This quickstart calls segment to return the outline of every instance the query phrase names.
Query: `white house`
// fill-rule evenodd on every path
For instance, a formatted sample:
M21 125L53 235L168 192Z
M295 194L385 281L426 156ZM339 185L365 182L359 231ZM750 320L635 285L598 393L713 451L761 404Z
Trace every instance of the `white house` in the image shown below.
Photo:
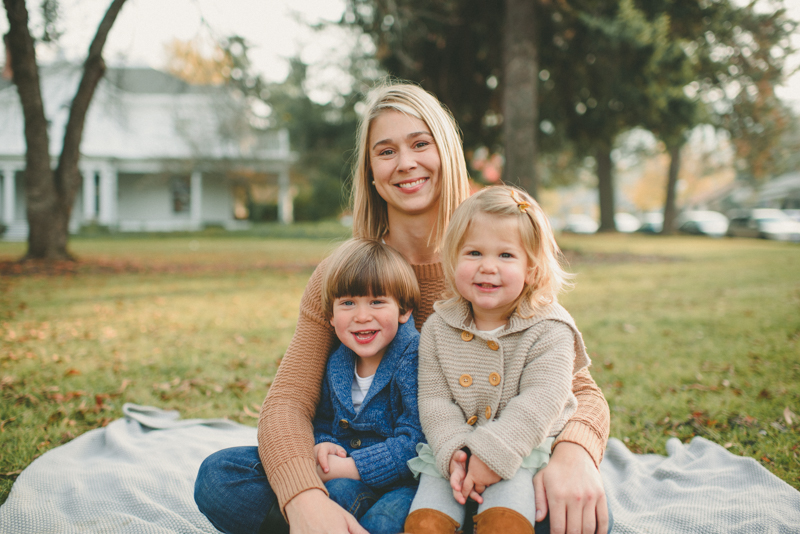
M292 222L292 201L289 180L289 169L294 157L290 150L288 132L258 130L247 124L244 98L224 87L193 86L168 74L149 68L110 68L98 87L88 113L82 141L80 166L84 184L73 209L70 228L74 233L83 225L95 223L120 231L161 231L194 230L210 224L234 228L246 224L241 213L235 213L234 202L237 188L243 188L253 176L272 181L277 194L279 219L285 223ZM16 87L9 79L0 79L0 223L7 227L4 239L24 240L27 235L24 187L25 149L23 116ZM41 85L49 127L51 155L55 167L70 106L81 72L74 64L49 65L41 70Z

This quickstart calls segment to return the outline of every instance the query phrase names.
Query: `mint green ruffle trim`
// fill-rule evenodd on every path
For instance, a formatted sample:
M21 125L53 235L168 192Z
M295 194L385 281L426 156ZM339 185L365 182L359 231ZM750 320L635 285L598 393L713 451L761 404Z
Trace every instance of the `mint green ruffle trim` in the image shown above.
M436 467L436 462L434 453L427 443L420 443L415 447L418 456L406 462L415 479L419 477L423 473L434 477L443 478L441 474ZM533 449L529 455L522 460L521 468L525 468L535 472L547 465L549 461L552 445L555 440L555 437L548 437L538 446Z

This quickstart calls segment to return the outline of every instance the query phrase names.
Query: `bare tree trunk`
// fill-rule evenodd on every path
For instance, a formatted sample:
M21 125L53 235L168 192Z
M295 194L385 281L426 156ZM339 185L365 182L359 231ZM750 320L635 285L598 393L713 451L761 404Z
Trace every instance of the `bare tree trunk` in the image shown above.
M535 0L506 0L505 9L503 114L505 147L504 181L511 183L517 183L536 198L538 193L538 179L536 171L537 152L536 133L538 122L537 86L538 80L538 62L536 44Z
M26 152L25 186L26 196L26 208L29 226L28 250L25 259L72 259L67 249L69 219L82 179L79 171L80 147L87 112L97 86L106 71L102 53L108 34L126 0L113 0L99 26L90 47L84 66L84 72L71 106L58 165L54 172L50 165L49 141L33 40L28 27L28 14L24 0L3 0L9 22L8 41L12 60L13 80L17 87L22 104L25 122Z
M596 155L599 199L600 213L600 219L599 232L612 232L616 231L616 227L614 219L615 209L613 171L613 166L611 158L611 146L598 148Z
M680 168L681 146L680 144L669 147L670 163L668 173L667 191L664 209L663 227L661 233L663 235L670 235L674 233L674 225L677 213L676 207L677 183Z
M13 75L13 80L17 87L22 107L25 124L26 155L25 184L26 209L29 226L29 245L27 257L49 258L54 252L49 245L52 240L52 226L49 222L55 211L57 194L50 164L49 140L33 40L28 29L28 14L24 0L3 0L9 23L9 29L7 43L10 52Z

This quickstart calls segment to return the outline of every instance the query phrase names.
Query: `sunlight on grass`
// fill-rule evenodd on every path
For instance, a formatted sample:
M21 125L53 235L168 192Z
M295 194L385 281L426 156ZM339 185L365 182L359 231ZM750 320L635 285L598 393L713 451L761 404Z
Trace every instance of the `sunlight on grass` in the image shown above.
M183 417L225 417L252 425L294 329L300 297L314 265L334 247L337 239L281 239L182 236L156 239L75 239L71 248L83 260L77 272L59 276L0 276L0 502L4 501L17 474L36 457L86 431L120 417L123 402L180 410ZM792 486L800 489L800 439L800 246L760 241L599 235L558 237L576 275L576 288L561 298L583 332L593 362L592 373L610 402L613 434L635 452L665 453L665 441L673 435L685 441L698 434L727 447L732 453L750 455ZM21 244L0 243L0 261L14 260L25 251ZM125 265L118 271L97 268L105 265Z

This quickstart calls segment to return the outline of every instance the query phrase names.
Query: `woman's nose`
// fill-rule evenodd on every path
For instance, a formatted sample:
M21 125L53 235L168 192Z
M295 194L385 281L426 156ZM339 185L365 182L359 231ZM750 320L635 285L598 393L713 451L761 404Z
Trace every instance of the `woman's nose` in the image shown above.
M405 149L399 151L398 158L398 169L401 171L408 171L413 169L417 166L416 163L416 158L414 152L410 150Z

